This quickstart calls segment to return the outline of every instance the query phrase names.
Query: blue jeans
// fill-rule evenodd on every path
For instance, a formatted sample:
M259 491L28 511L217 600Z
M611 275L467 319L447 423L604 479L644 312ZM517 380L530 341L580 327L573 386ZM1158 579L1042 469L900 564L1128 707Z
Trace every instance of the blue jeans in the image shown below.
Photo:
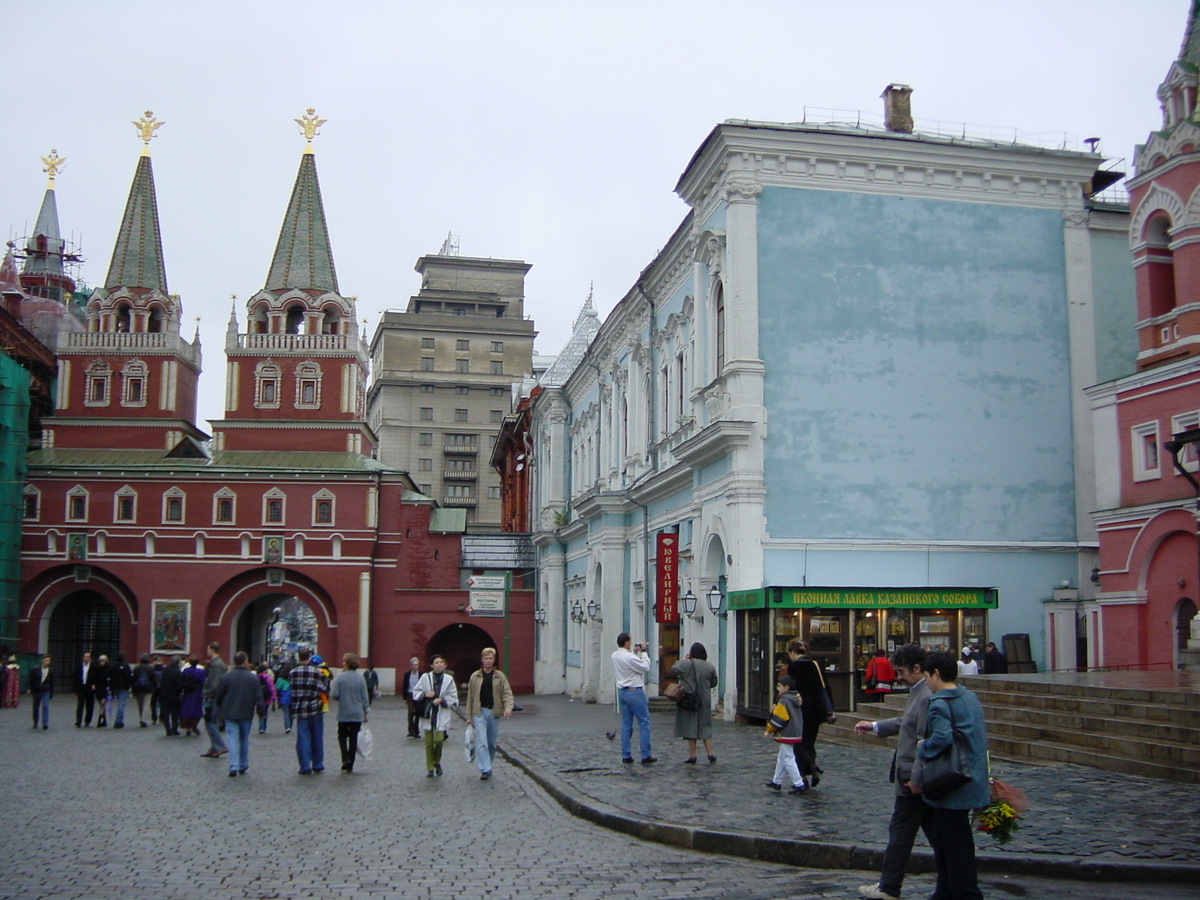
M284 705L281 704L279 708L283 716L285 731L290 731L293 725L292 708L290 704Z
M229 768L231 772L246 771L248 767L249 739L253 719L246 719L230 720L225 720L226 728L225 734L229 744Z
M124 722L125 707L129 696L129 690L113 691L113 699L116 705L116 710L115 725L119 726L123 726Z
M266 733L267 729L268 721L269 707L265 706L260 706L259 719L259 733Z
M473 718L475 733L476 760L480 773L490 773L496 753L496 742L498 731L498 722L492 709L481 708L480 713Z
M651 756L650 724L647 699L643 688L626 689L617 688L617 698L622 720L621 737L622 757L626 759L631 758L631 742L633 727L633 719L637 717L639 732L641 758L645 759Z
M205 728L210 741L210 753L220 753L227 750L226 742L219 729L220 723L217 712L214 707L207 705L204 711Z
M35 694L33 698L33 727L37 728L39 719L39 709L41 712L41 719L43 726L48 726L48 716L51 693L47 691L39 694Z
M296 717L295 724L297 733L296 744L297 755L301 773L307 773L313 771L323 771L324 767L323 732L323 714L319 713L310 717Z

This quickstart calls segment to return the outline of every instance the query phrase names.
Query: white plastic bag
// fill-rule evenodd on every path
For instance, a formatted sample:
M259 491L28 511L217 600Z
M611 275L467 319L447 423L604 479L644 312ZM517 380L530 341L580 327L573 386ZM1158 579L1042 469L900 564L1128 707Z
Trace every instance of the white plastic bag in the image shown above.
M357 743L357 754L364 760L370 760L373 748L373 736L369 727L365 725L359 731Z
M476 753L475 734L473 723L468 723L464 730L464 756L467 763L474 762Z

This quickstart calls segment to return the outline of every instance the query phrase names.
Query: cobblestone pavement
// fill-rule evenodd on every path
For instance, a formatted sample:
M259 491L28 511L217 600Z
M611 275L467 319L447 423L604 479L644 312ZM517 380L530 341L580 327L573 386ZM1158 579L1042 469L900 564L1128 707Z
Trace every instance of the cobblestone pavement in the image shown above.
M664 821L716 829L768 833L803 840L886 845L893 787L887 781L891 751L875 737L862 737L856 747L818 742L819 761L825 773L818 789L803 797L770 794L762 784L772 776L777 744L762 737L762 728L714 721L715 764L683 765L687 744L672 737L673 713L652 715L651 729L659 764L651 767L621 765L619 741L604 738L620 722L610 706L578 704L559 697L536 697L523 705L528 714L505 732L505 743L555 772L579 791L623 809ZM1068 765L1039 766L993 761L993 774L1026 790L1033 807L1016 836L1007 846L979 834L977 848L988 853L1047 854L1117 861L1136 860L1200 864L1200 832L1178 824L1200 820L1200 787ZM564 733L541 723L553 718L569 719L577 733Z
M675 849L639 840L591 825L566 813L516 767L501 763L486 784L462 757L461 728L451 736L443 778L425 779L421 743L404 739L403 705L386 697L373 710L376 758L358 764L354 775L339 775L334 721L326 717L327 773L317 777L298 777L292 735L284 735L277 715L266 737L252 733L249 775L228 779L226 760L202 760L203 738L166 738L157 727L116 729L74 729L71 700L55 700L49 732L30 729L27 697L19 708L0 712L0 764L6 774L4 843L0 848L0 898L48 900L87 899L223 900L396 897L435 900L464 897L529 900L545 898L787 900L855 897L855 886L876 880L874 873L808 870ZM984 881L988 897L1175 900L1194 896L1194 889L1166 886L1099 885L991 875ZM539 725L561 731L568 722L585 731L608 720L596 708L568 707L564 699L528 698L525 712L501 726L502 740L532 740ZM648 794L700 793L700 774L667 765L627 775ZM756 754L742 761L758 778L770 748L755 745ZM906 896L928 895L932 879L911 877ZM783 821L795 810L768 796L774 818ZM735 763L722 761L703 777L728 776ZM617 753L599 732L599 754ZM716 791L707 791L709 809L717 809ZM657 716L654 724L665 734L666 720ZM825 766L833 774L833 752Z

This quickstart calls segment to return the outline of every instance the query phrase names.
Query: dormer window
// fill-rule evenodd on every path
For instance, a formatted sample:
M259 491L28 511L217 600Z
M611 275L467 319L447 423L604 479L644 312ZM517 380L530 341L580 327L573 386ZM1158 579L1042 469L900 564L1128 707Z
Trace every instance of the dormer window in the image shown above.
M272 361L268 360L257 364L255 371L255 408L279 409L280 404L280 385L282 374L281 368Z
M133 360L126 364L122 371L122 389L121 406L126 407L146 407L146 386L148 374L148 369L145 363L139 360Z

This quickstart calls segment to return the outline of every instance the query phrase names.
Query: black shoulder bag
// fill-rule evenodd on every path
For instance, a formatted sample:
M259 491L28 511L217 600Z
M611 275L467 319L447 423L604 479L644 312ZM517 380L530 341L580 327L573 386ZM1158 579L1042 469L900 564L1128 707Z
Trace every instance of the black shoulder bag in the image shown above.
M957 729L954 718L953 704L947 700L946 705L950 715L953 740L950 746L934 757L923 761L921 777L922 792L931 799L937 800L972 781L973 777L967 750L965 736Z

